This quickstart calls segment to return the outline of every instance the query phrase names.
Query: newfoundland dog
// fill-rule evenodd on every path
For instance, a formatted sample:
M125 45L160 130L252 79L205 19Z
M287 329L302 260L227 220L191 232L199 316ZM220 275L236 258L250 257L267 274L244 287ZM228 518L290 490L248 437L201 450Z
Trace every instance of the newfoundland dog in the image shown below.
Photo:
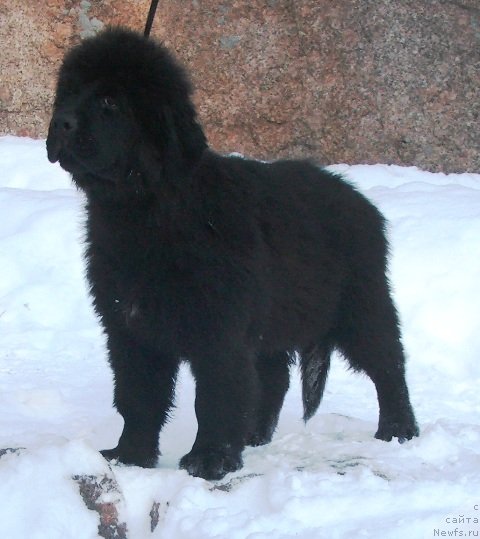
M404 359L397 316L386 275L387 246L383 218L377 209L342 178L306 160L285 160L267 163L217 154L209 148L191 100L192 88L184 70L162 45L128 30L112 27L78 45L67 54L61 66L47 144L49 161L59 162L86 196L86 263L94 306L106 333L109 359L114 375L114 404L124 419L124 428L116 448L102 452L106 458L146 467L155 466L158 454L158 437L173 404L175 383L180 360L188 360L196 383L195 410L199 425L195 443L179 464L192 475L215 480L241 467L243 447L270 442L289 383L289 366L298 357L302 376L304 420L311 418L321 401L333 349L339 350L355 370L365 372L375 384L379 405L378 439L389 441L396 436L400 442L419 435L405 380Z

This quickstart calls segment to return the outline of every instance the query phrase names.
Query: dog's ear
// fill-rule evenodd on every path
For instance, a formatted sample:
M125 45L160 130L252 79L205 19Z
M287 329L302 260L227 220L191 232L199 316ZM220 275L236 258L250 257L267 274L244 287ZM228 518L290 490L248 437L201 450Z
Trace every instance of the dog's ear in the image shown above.
M196 115L193 104L186 98L179 103L164 102L159 106L150 109L146 107L137 112L137 119L143 133L143 147L139 157L143 164L143 168L149 171L150 181L154 182L166 180L174 185L188 178L199 161L208 144L202 128L196 119ZM152 176L152 165L156 162L154 178Z
M206 138L202 129L196 119L195 111L190 103L184 103L183 106L172 107L168 104L164 104L162 108L158 126L158 142L160 142L160 151L163 170L168 179L174 181L190 174L192 170L198 162L207 145Z

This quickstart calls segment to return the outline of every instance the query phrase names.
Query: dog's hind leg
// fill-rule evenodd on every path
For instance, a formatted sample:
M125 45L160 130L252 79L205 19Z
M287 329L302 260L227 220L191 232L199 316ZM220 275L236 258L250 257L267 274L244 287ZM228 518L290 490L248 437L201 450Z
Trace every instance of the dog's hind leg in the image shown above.
M256 420L252 432L248 435L246 445L257 446L266 444L270 442L277 425L284 398L289 386L289 379L290 377L289 366L291 362L290 356L285 352L281 352L274 354L262 355L257 359L256 368L260 385L260 394L256 411Z
M418 435L419 431L410 402L405 377L405 359L400 334L398 317L391 298L386 278L383 274L376 280L372 275L363 279L361 285L348 290L342 310L337 337L337 343L339 348L354 369L365 372L375 384L379 405L379 424L375 437L389 442L394 436L401 442Z

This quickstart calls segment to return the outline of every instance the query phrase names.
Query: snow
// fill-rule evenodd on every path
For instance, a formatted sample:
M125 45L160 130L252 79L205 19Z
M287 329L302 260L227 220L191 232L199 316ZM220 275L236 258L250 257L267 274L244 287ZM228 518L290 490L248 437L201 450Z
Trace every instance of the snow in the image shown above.
M123 424L112 406L112 379L105 355L104 339L89 302L82 261L82 197L72 186L68 175L47 160L43 141L3 136L0 140L0 434L0 448L24 448L0 456L0 537L7 539L89 539L98 537L99 514L86 508L73 475L112 475L119 485L119 520L126 523L128 539L235 539L412 538L480 535L480 338L478 308L480 296L480 174L442 175L396 166L334 166L379 206L388 219L391 251L390 277L401 318L408 361L408 381L422 436L403 445L374 440L378 413L374 388L369 380L346 370L341 358L335 358L321 409L307 425L303 425L298 375L295 371L277 431L271 445L244 451L245 468L214 483L191 477L176 468L179 458L190 449L196 430L193 381L187 367L181 371L177 393L177 410L161 437L162 456L155 470L108 465L97 450L115 445ZM150 513L154 501L159 504L159 524L151 533Z

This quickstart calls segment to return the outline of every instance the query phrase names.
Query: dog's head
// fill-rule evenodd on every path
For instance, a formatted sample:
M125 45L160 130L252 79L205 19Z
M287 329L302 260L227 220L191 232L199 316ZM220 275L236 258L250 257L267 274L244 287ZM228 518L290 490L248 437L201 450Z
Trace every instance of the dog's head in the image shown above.
M55 102L47 140L48 159L52 162L58 161L63 168L70 172L79 186L86 189L102 182L127 183L140 172L175 180L188 173L198 160L206 146L204 134L196 119L196 114L191 99L192 87L183 69L163 46L134 32L119 28L109 28L95 37L87 39L67 53L59 72Z

